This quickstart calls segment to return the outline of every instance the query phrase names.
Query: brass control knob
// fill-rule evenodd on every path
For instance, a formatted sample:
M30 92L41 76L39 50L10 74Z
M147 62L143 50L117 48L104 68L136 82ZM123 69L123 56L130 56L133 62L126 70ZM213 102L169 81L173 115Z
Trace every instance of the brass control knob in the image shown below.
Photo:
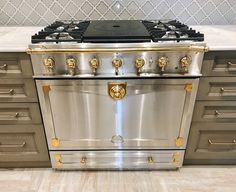
M180 61L180 65L181 69L182 72L187 73L189 68L189 66L191 63L191 58L187 56L183 57Z
M162 57L158 59L158 65L161 70L161 72L164 72L165 70L166 65L169 63L169 59L166 57Z
M76 60L75 59L71 57L72 58L67 58L66 62L69 72L70 75L74 75L75 74L76 64Z
M93 58L89 60L89 63L92 70L95 75L97 70L97 69L99 66L99 62L97 58Z
M55 65L55 60L51 57L47 57L49 58L45 58L43 61L43 63L46 69L47 73L53 73L53 72Z
M122 65L122 60L119 58L115 58L112 60L112 64L115 69L115 72L117 76L118 74L119 69Z
M135 67L137 68L137 72L140 73L141 69L144 65L145 64L145 60L142 58L137 58L135 61Z

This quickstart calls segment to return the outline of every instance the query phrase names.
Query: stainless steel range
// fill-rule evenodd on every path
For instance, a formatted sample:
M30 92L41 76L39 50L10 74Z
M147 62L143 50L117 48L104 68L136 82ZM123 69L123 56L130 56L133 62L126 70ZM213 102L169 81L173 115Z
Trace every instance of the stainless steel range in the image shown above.
M31 56L34 72L34 76L37 86L52 165L56 169L175 169L182 166L199 78L204 53L207 49L203 34L197 32L187 26L175 21L124 21L57 21L32 37L32 43L29 47L28 52Z

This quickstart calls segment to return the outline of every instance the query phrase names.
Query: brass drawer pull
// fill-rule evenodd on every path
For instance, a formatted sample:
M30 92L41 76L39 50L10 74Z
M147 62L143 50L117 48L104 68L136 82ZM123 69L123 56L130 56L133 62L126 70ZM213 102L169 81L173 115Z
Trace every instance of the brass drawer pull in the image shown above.
M0 114L0 118L18 118L20 115L18 112L13 115L4 114Z
M225 113L220 112L217 110L215 110L215 116L219 118L220 118L221 115L221 118L236 118L236 112L223 112Z
M220 88L220 93L230 92L231 93L236 93L236 89L230 89Z
M85 156L81 158L80 162L82 165L86 165L87 161L87 158Z
M4 65L0 66L0 70L7 70L8 66L7 64L2 64Z
M1 95L6 94L14 95L14 89L10 89L9 91L4 92L0 92L0 94L3 94Z
M0 148L23 148L26 144L25 140L22 144L4 144L0 143Z
M227 65L228 71L236 71L236 64L234 64L231 62L227 62Z
M208 141L210 145L236 145L236 140L232 140L232 142L213 142L213 141L209 139Z
M148 156L150 157L147 157L147 160L149 164L151 164L155 163L155 162L152 156Z

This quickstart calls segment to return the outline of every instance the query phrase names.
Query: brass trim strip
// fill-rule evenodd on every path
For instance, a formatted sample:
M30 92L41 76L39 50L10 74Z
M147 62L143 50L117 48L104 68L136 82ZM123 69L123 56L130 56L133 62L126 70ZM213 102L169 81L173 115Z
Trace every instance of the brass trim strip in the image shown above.
M152 52L156 51L161 52L172 52L176 51L181 52L185 51L204 52L208 52L209 50L210 49L206 46L189 46L187 47L140 47L120 48L88 48L68 49L44 49L46 48L42 49L36 48L38 49L29 48L25 51L29 54L33 54L52 53L94 53L101 52L105 53L124 52L128 52L126 53L133 52L138 52L145 51Z

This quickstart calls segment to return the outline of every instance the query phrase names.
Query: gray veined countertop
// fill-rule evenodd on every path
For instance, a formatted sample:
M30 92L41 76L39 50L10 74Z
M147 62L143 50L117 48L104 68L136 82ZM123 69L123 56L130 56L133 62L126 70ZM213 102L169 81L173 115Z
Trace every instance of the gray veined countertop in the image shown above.
M205 41L209 47L211 51L230 50L236 50L236 25L195 25L190 27L205 34ZM1 27L0 28L0 52L25 52L25 51L28 47L28 46L31 42L31 36L41 30L44 27L34 27L36 26L30 27L9 27L3 26Z

